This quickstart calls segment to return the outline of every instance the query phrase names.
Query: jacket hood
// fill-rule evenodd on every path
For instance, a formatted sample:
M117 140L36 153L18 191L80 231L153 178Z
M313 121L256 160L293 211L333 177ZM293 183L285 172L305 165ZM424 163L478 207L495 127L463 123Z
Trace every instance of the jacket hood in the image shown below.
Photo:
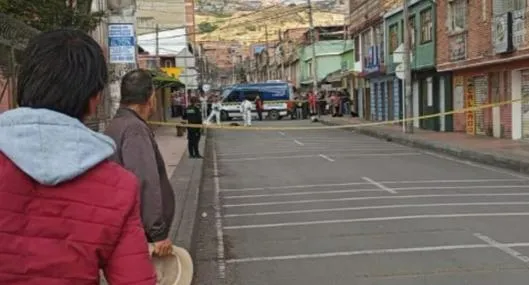
M57 112L45 109L19 108L0 114L0 152L4 153L15 165L28 175L41 184L52 186L75 178L113 155L115 151L115 145L112 139L102 134L92 131L83 124L79 120Z

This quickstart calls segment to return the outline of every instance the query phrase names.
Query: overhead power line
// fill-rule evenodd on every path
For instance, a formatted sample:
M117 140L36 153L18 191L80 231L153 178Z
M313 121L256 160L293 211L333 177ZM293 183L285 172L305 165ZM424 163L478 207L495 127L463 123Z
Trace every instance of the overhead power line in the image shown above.
M259 19L262 21L251 20L253 21L248 21L234 25L226 26L228 27L219 28L214 31L213 32L241 26L248 25L257 25L261 23L291 15L296 14L302 12L302 10L294 10L296 11L291 11L288 13L281 14L276 16L276 17L263 18ZM194 35L211 34L212 32L197 32L193 33L186 33L178 35L171 36L165 37L160 37L159 40L166 39L172 39ZM305 11L308 8L304 8ZM152 39L153 42L156 39Z

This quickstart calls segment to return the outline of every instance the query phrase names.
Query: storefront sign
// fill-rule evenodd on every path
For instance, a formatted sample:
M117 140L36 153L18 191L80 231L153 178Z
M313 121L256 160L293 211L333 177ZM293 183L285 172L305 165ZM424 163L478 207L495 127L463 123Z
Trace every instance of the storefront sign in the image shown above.
M492 23L492 30L493 48L495 53L504 53L512 51L513 46L512 41L512 15L510 11L500 16L494 17Z
M467 81L465 93L465 98L466 108L470 108L475 107L475 92L474 83L472 78L468 78ZM468 111L465 113L466 117L466 130L467 134L469 134L474 135L476 131L475 124L475 111Z
M459 34L450 38L449 46L450 56L451 60L454 61L462 60L466 58L466 46L467 48L466 39L466 34Z
M121 64L136 63L136 49L135 30L133 24L115 24L113 23L108 25L108 29L109 57L109 63L113 64L116 63Z

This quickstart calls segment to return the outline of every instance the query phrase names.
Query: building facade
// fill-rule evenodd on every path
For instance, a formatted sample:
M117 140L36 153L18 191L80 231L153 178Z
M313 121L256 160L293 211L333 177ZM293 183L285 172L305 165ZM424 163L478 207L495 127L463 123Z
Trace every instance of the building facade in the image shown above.
M451 75L451 86L448 92L453 99L453 106L455 110L471 107L478 107L489 104L497 104L494 107L454 114L454 130L470 134L513 139L529 139L529 101L524 99L529 96L529 52L527 38L526 19L527 3L523 0L504 1L500 0L488 0L477 3L460 0L446 1L438 1L438 22L437 70Z
M450 96L446 96L447 77L443 74L436 71L436 4L429 0L411 0L409 4L409 17L408 21L409 27L412 77L412 103L413 117L417 118L434 114L452 111L452 101ZM386 85L381 85L378 89L382 89L382 95L378 94L377 98L382 98L382 102L388 102L393 109L393 113L385 108L385 114L389 114L389 117L382 117L383 120L403 119L402 81L397 77L397 73L404 71L402 63L404 42L404 23L402 7L397 7L384 15L385 42L386 50L385 54L386 72ZM414 119L414 127L438 131L450 131L452 124L452 115L425 119Z
M347 73L346 81L351 85L352 95L354 104L360 118L372 120L383 120L383 118L395 117L388 111L394 109L388 107L391 102L383 98L387 92L382 93L387 87L385 73L383 34L384 30L383 25L384 20L383 15L393 8L399 5L400 0L372 0L368 1L360 0L350 0L347 4L348 15L346 19L348 38L353 39L355 52L354 57L355 61L353 70Z

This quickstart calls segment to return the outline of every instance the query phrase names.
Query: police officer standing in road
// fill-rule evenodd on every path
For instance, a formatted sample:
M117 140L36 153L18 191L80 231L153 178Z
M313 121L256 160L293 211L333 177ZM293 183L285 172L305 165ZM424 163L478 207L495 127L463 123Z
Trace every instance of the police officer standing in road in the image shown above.
M202 158L199 152L199 145L201 134L201 127L188 127L187 130L188 136L187 134L188 142L188 151L191 158ZM188 124L196 125L200 125L203 123L202 118L201 110L198 105L199 101L196 97L192 97L190 101L190 105L186 109L184 113L184 120L187 120Z

